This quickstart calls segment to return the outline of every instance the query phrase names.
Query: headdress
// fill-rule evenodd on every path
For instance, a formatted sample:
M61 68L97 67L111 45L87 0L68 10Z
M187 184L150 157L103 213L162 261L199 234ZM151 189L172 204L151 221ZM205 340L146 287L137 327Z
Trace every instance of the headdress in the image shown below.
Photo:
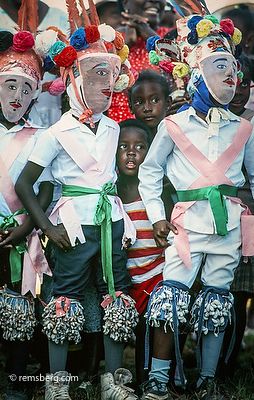
M119 92L129 87L133 82L133 77L128 59L129 50L121 33L114 30L111 26L100 23L95 4L92 0L88 0L90 13L88 14L85 6L82 0L66 0L71 34L69 40L61 36L58 29L51 27L45 32L39 35L37 39L36 48L44 57L44 62L47 68L51 68L55 65L60 67L61 74L65 82L69 78L74 88L77 99L85 110L80 118L81 122L91 119L92 112L89 110L81 99L76 86L75 79L76 75L79 74L79 62L90 54L104 54L105 58L110 57L115 57L120 60L121 66L121 72L116 82L114 91Z
M194 68L199 68L199 62L213 53L217 51L227 52L236 56L238 52L242 36L240 30L234 26L232 20L228 19L218 20L215 16L210 14L204 1L190 0L184 1L170 1L177 11L183 17L176 21L178 37L173 40L162 39L158 37L154 36L148 39L147 46L149 53L150 62L160 66L164 71L172 73L173 77L178 78L183 78L188 76ZM189 15L194 12L196 14Z
M22 0L18 13L18 31L14 34L8 31L0 31L0 75L7 75L12 74L26 76L38 83L42 80L43 74L45 69L43 64L43 60L40 53L36 48L36 42L38 23L38 0ZM61 94L65 90L62 81L56 80L48 83L43 89L49 91L50 94L55 95ZM38 91L35 95L38 96Z

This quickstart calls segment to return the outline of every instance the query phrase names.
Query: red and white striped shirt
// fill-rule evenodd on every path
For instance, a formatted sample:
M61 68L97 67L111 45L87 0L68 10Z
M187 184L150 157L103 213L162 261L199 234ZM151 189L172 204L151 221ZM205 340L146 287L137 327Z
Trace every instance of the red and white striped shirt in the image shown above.
M137 241L128 250L128 256L127 267L131 276L133 286L130 293L136 302L136 308L140 314L144 312L146 308L149 299L149 295L157 283L162 280L162 271L165 263L164 250L163 248L158 248L153 237L153 230L152 225L148 218L144 205L141 199L128 204L124 204L124 208L135 226L137 234Z

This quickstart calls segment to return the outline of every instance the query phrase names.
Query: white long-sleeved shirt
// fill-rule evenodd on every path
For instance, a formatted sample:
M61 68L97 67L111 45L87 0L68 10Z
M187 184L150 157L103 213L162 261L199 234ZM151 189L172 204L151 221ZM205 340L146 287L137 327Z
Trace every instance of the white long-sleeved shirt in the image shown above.
M153 224L158 221L166 219L164 207L161 197L164 173L169 178L176 190L187 190L195 180L200 177L200 174L185 157L173 142L169 135L164 121L162 121L158 127L158 131L155 137L143 164L140 166L139 175L140 182L139 191L146 208L149 218ZM232 142L240 123L240 118L228 111L229 120L220 120L220 125L219 132L209 137L208 132L208 124L199 117L191 106L189 109L178 114L173 115L172 118L179 126L191 142L212 162L216 161ZM232 181L234 186L240 187L244 185L245 179L242 170L242 163L244 162L249 178L253 198L254 196L254 129L248 141L226 173L226 176ZM193 206L186 211L184 218L184 225L186 229L197 232L204 233L215 233L215 225L210 205L208 200L196 202ZM239 225L240 215L243 209L240 205L233 203L227 199L228 220L227 229L230 230Z

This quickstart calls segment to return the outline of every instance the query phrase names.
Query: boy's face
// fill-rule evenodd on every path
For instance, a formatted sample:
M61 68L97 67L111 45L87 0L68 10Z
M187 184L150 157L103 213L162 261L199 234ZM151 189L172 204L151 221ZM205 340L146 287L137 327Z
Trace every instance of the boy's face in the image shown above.
M119 57L115 55L105 53L101 54L87 54L79 63L81 76L83 81L82 90L83 99L88 108L90 108L94 114L98 114L107 110L110 106L115 83L120 71L120 66L121 62Z
M0 75L0 104L3 115L7 121L15 123L19 121L23 116L26 112L32 100L34 95L37 88L37 84L33 80L28 78L29 77L9 74L11 75Z
M131 100L131 111L135 114L136 118L140 120L144 123L151 128L156 128L163 118L168 114L170 107L170 99L166 99L160 84L146 81L144 81L132 89Z
M247 68L243 68L242 71L244 75L242 82L236 87L236 90L235 95L229 106L230 110L237 115L240 115L244 110L244 108L249 99L250 95L251 75L250 70Z
M137 176L140 164L143 162L148 150L147 133L140 128L134 127L126 127L121 129L117 152L117 164L120 174L130 176Z
M210 56L204 59L200 62L200 66L204 80L209 91L212 96L218 103L222 105L226 105L230 103L234 96L236 88L237 80L237 64L235 58L231 54L223 53L217 54L215 53Z

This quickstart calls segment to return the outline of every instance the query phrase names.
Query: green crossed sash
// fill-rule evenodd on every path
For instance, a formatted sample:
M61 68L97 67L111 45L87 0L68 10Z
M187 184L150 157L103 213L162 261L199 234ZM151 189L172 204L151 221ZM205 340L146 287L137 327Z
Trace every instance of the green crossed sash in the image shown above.
M22 261L22 255L27 249L25 241L22 241L22 242L15 246L11 248L9 258L10 265L11 271L11 282L14 283L19 282L21 279ZM23 208L24 209L19 209L15 211L15 212L8 215L1 213L0 212L0 216L4 218L0 226L1 229L5 230L10 228L17 227L19 224L15 217L19 215L26 214L26 210Z
M112 267L112 229L111 218L112 206L109 200L108 195L117 195L115 184L110 182L105 184L104 184L101 190L72 185L62 185L62 197L75 197L88 195L93 194L100 194L99 199L96 207L96 211L94 217L94 221L95 225L101 225L101 253L102 261L103 279L108 285L109 294L115 298L115 293L113 272Z
M207 200L209 201L212 211L215 223L216 229L218 235L224 236L228 233L227 230L228 214L225 199L223 196L237 197L238 188L230 185L223 184L223 185L210 186L196 189L184 190L178 190L177 193L179 202L181 202Z

